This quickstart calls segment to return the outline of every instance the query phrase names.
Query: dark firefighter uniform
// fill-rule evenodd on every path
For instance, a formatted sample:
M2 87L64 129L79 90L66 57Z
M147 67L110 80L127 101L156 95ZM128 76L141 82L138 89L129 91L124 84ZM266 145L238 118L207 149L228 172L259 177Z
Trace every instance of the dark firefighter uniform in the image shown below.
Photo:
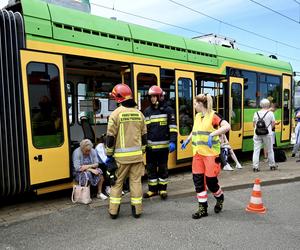
M144 112L146 122L147 126L147 140L146 159L147 163L148 185L149 191L144 194L144 198L148 198L155 195L159 194L163 199L167 197L168 171L168 166L169 144L173 142L175 147L177 139L177 129L175 115L174 110L170 107L164 102L161 102L157 105L150 105Z
M111 188L110 196L109 213L113 219L117 218L119 211L121 201L123 184L126 177L129 176L132 213L134 217L138 218L142 212L142 187L141 178L144 174L143 153L145 150L147 139L146 128L144 116L136 107L136 103L132 99L131 89L126 84L117 84L113 90L112 95L117 96L116 101L122 104L110 115L107 130L107 144L106 148L108 157L113 157L117 163L117 169L115 173L116 179L115 183ZM128 94L130 90L130 95Z

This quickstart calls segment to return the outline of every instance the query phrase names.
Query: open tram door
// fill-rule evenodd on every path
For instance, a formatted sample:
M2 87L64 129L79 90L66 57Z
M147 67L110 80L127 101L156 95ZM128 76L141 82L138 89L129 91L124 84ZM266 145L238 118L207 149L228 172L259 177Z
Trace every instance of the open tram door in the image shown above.
M181 150L181 143L186 140L189 135L192 131L194 113L194 106L193 102L194 92L193 93L194 87L194 82L195 76L193 72L182 71L176 70L175 76L176 80L176 115L178 132L177 143L177 162L180 162L182 160L192 158L193 154L192 153L192 141L188 144L185 150Z
M242 148L243 136L243 117L244 105L243 107L244 101L243 99L244 97L243 93L244 89L244 79L242 78L234 77L230 77L229 80L229 111L228 115L229 119L229 122L231 126L231 129L229 133L229 142L233 150L234 149L240 149Z
M134 78L134 91L135 101L137 102L139 110L143 112L149 105L150 104L147 96L149 88L153 85L157 85L160 86L160 68L158 67L153 66L141 65L134 64L133 66Z
M282 80L282 117L281 136L281 140L282 142L286 142L290 140L291 130L291 93L292 77L289 75L283 75Z
M70 177L69 146L67 123L66 100L65 93L63 67L63 60L62 56L45 53L26 51L21 51L21 63L23 83L24 99L27 132L30 178L30 184L35 185L63 179ZM41 187L42 185L36 186Z

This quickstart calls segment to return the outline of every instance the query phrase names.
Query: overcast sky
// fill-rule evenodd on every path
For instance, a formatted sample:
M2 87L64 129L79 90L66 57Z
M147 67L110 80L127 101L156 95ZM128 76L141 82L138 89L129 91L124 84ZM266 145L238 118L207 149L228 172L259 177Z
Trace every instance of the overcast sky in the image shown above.
M295 71L300 71L300 0L258 0L254 1L250 0L174 0L174 2L167 0L90 0L93 14L106 17L116 17L117 19L153 28L162 31L179 35L186 37L192 37L204 34L213 33L235 39L240 50L244 50L257 53L262 53L268 55L271 53L275 55L280 59L291 63ZM195 31L200 33L189 31L153 21L146 20L132 15L141 16ZM7 4L8 0L0 0L0 8ZM197 12L204 13L220 21L213 20ZM272 11L256 4L255 1L273 10ZM182 4L191 9L189 9L174 3L175 2ZM240 29L229 26L226 23L239 27ZM134 15L125 14L120 12L126 12ZM263 36L274 41L259 37ZM278 11L281 15L274 13L274 11ZM242 31L241 29L247 30L250 32ZM115 11L109 9L115 8Z

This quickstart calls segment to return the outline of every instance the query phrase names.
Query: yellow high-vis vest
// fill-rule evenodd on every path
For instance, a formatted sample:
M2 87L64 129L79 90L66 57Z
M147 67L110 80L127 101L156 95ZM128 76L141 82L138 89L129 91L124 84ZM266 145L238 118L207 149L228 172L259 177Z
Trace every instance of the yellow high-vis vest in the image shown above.
M212 148L209 148L207 144L209 135L211 133L215 130L212 124L213 118L215 112L213 111L208 114L205 114L204 118L203 116L202 118L202 113L197 113L196 115L192 133L192 140L193 156L197 153L204 156L216 156L220 154L220 141L219 136L214 136L212 142Z

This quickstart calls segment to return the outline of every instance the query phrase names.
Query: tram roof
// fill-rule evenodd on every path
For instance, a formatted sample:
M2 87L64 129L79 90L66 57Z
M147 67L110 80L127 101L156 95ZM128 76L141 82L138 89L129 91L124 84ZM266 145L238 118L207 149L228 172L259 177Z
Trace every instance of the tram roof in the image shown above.
M47 3L40 0L21 0L22 10L24 18L27 39L42 38L47 39L52 43L61 42L71 43L77 46L90 46L94 49L104 49L126 53L142 55L192 63L200 63L207 66L218 67L225 61L229 61L243 63L251 65L293 72L290 63L270 58L264 55L251 53L208 43L162 32L149 28L116 20L109 19L93 15L83 12Z

